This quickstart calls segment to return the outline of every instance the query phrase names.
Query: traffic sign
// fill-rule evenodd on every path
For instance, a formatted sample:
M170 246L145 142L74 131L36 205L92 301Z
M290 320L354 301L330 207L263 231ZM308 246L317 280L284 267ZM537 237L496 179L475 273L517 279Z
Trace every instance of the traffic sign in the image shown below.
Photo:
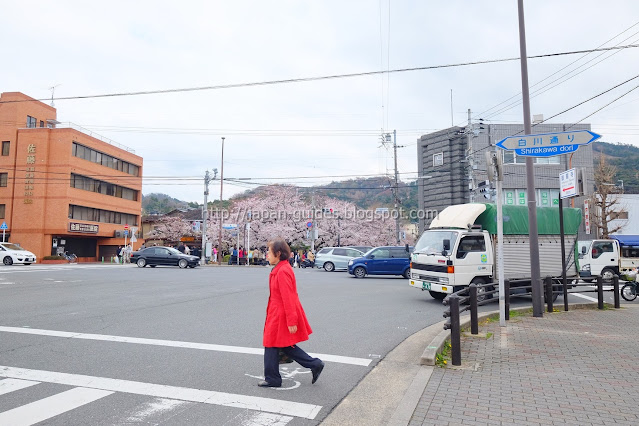
M308 223L306 224L308 228L311 228L313 226L312 222L308 221L310 222L306 222Z
M513 151L519 156L544 157L548 157L575 152L580 145L586 145L602 137L600 135L588 130L576 130L574 131L516 136L511 136L503 139L495 145L502 149Z
M230 230L237 229L238 225L236 224L223 224L222 227L223 229Z
M7 223L6 225L6 221L3 221L1 225L0 226L0 230L7 230L8 228Z
M128 231L129 233L128 229L125 229L124 232L124 236L128 236Z
M124 230L128 230L129 228L128 224L125 224L124 229Z
M561 199L573 197L578 195L577 184L577 174L574 168L559 174L560 182L560 197Z

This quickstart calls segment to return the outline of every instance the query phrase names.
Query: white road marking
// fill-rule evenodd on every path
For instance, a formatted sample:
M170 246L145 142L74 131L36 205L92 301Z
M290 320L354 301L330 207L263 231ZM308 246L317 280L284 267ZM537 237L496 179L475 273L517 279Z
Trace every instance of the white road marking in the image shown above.
M0 377L5 377L66 385L113 392L119 392L194 402L267 412L305 418L314 419L322 408L321 406L290 401L196 389L100 377L20 368L5 366L0 366ZM13 425L17 423L3 421L0 413L0 424Z
M147 422L150 417L164 414L171 411L180 406L187 404L191 404L190 402L161 398L156 398L142 406L140 410L126 418L123 424L129 425L133 423L138 423Z
M263 348L256 348L233 346L180 341L152 339L121 336L80 333L51 330L25 328L0 326L0 332L27 334L77 339L105 341L149 345L192 349L260 355L263 356L264 352ZM352 365L367 366L373 361L371 359L325 354L309 354L325 361Z
M29 265L25 266L21 265L6 267L0 267L0 274L26 273L33 272L67 271L77 269L87 269L110 268L116 267L118 265L87 264L83 265L75 264L63 264L59 265L41 265L37 266Z
M30 381L14 379L8 379L0 380L0 395L6 394L15 391L22 389L27 388L34 385L39 384L39 382Z
M577 293L570 292L569 295L573 295L590 301L597 302L598 302L598 299L587 296Z
M241 424L243 426L284 426L288 424L293 418L292 417L276 415L269 413L257 413L249 418L242 421Z
M0 414L0 424L4 425L21 426L28 426L48 419L79 407L107 396L113 394L113 392L96 389L79 388L75 388L1 413Z

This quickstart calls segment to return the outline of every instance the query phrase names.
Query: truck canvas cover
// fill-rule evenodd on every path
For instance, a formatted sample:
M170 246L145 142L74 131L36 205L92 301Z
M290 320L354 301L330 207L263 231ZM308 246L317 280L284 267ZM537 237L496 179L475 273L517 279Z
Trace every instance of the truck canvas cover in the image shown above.
M503 229L504 235L529 235L528 216L528 207L524 206L511 206L505 205L503 208ZM560 231L559 222L559 209L554 207L537 207L538 235L559 235ZM497 234L497 207L493 204L483 204L485 208L484 212L479 215L474 223L480 225L491 234ZM580 209L574 208L563 208L564 222L564 233L567 235L577 235L581 221L582 214Z
M610 235L609 237L618 241L621 246L626 246L635 247L639 246L639 235Z
M491 234L497 234L497 209L495 204L471 203L450 206L441 211L435 219L431 222L430 229L443 228L450 228L467 229L469 225L480 225ZM524 206L512 206L504 205L503 210L503 229L504 235L529 235L528 218L528 208ZM538 235L559 235L559 209L552 207L537 207ZM564 208L564 231L566 235L577 235L580 226L582 214L580 209L574 208ZM635 240L639 246L639 236L635 236Z

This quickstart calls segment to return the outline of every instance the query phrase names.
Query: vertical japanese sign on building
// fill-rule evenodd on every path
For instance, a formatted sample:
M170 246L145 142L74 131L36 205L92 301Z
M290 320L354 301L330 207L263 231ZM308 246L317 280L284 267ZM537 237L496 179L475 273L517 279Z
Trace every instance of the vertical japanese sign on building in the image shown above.
M585 231L586 235L591 233L590 220L589 203L589 200L584 200L584 215Z
M27 151L25 175L24 200L24 204L32 204L34 200L30 197L33 197L34 185L35 172L36 154L36 148L35 144L29 144L27 147Z

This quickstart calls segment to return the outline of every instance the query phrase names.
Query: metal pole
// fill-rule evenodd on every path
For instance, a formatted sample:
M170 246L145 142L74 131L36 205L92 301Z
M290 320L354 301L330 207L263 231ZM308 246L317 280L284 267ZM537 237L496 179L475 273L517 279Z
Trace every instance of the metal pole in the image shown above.
M399 229L400 225L398 205L399 196L398 191L398 178L397 155L396 132L395 129L393 132L394 158L395 180L395 211L396 233L396 242L398 246L400 244L400 240Z
M598 309L603 310L604 308L603 284L603 280L602 276L597 276L597 283L598 303Z
M219 227L218 250L218 265L221 265L222 255L222 224L224 215L222 213L223 188L223 175L224 153L224 145L225 137L222 137L221 166L220 191L220 204Z
M497 160L495 175L497 178L497 193L496 197L497 211L497 263L499 286L499 300L500 322L500 327L505 327L508 316L506 298L509 297L508 291L510 290L505 288L504 265L503 240L503 228L502 183L502 172L498 158Z
M504 280L504 284L505 302L505 320L509 322L510 301L510 281L508 280Z
M312 202L311 206L312 210L311 215L312 213L311 232L310 236L311 240L311 250L314 254L315 248L314 244L315 238L315 226L316 228L315 221L315 210L316 210L315 206L314 197L314 192L312 195Z
M472 146L472 138L471 115L471 111L472 110L468 109L468 125L466 130L467 136L467 155L469 175L469 191L470 195L469 198L471 203L475 201L475 191L474 172L473 168L474 166L474 162Z
M459 297L453 293L449 300L450 313L451 325L451 350L452 364L456 366L461 365L461 350L460 331L459 308Z
M613 282L614 300L614 308L619 310L620 306L620 302L619 283L619 276L615 274L613 278Z
M548 276L547 275L544 281L546 294L547 310L547 312L552 313L554 309L553 302L553 294L552 277Z
M470 305L471 327L471 334L476 335L478 334L478 313L477 290L477 284L471 283L469 287Z
M207 170L205 175L204 182L205 186L204 197L204 202L202 216L203 214L202 239L201 266L206 264L206 242L207 230L208 208L208 199L207 199L209 192L209 171Z
M527 187L528 204L530 257L531 277L531 287L533 310L533 317L543 317L543 294L540 276L539 250L537 220L536 201L533 157L526 157ZM527 62L527 57L523 0L518 0L519 33L522 86L523 109L524 121L524 132L527 136L532 133L531 126L530 101Z
M569 310L568 305L568 293L566 271L566 266L565 243L564 227L563 204L563 200L560 196L559 203L559 213L560 235L561 250L562 262L562 280L563 288L564 310L567 311Z

